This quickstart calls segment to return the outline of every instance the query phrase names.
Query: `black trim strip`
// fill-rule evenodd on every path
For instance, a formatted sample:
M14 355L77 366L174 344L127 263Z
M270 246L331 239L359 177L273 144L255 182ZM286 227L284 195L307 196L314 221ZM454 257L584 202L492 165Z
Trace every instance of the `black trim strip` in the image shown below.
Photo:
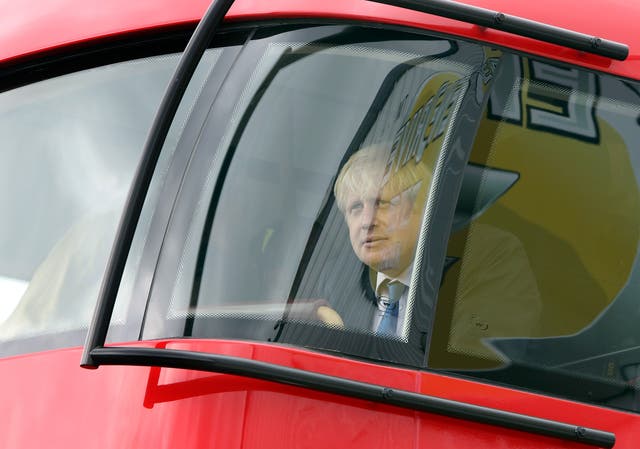
M159 30L147 30L129 33L125 36L112 36L97 40L69 45L62 48L55 48L40 53L27 55L7 62L0 62L0 93L12 89L66 74L125 61L172 53L182 52L187 44L196 24L186 26L172 27Z
M192 75L202 55L210 43L222 20L232 4L234 0L214 0L198 25L181 58L178 66L170 82L155 119L149 135L129 193L105 274L82 356L81 365L86 368L98 367L92 359L92 349L104 345L114 305L131 244L153 173L171 123Z
M93 362L99 365L126 365L177 368L238 375L264 380L396 406L408 409L426 412L548 436L599 447L612 448L615 443L615 434L604 431L475 405L357 381L277 365L243 358L199 352L153 348L118 347L94 348L90 355Z
M629 49L627 45L609 40L522 18L505 14L504 13L447 0L368 0L374 2L395 6L445 17L473 24L539 40L618 60L624 60L628 57Z

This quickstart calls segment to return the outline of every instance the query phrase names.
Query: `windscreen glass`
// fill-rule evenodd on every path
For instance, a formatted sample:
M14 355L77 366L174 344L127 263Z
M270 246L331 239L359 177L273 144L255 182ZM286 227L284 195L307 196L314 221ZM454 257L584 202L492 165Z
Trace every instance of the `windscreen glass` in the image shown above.
M636 411L640 410L640 335L637 325L640 316L638 258L640 231L640 155L637 144L640 138L638 84L570 67L513 55L503 55L465 173L447 254L455 261L445 274L439 294L437 321L429 364L435 368L453 369L480 377L571 398Z
M2 212L0 229L0 353L15 353L82 343L92 312L120 215L153 115L178 59L177 54L123 62L72 73L0 93L0 133L2 137L0 156L0 205Z
M436 166L448 147L462 109L476 114L485 95L481 73L488 57L482 47L440 39L347 27L324 27L308 31L296 31L251 42L258 59L246 81L229 78L228 91L238 90L234 111L220 141L207 141L205 130L195 153L209 154L207 173L194 197L177 199L194 205L175 214L192 217L181 232L184 248L166 273L178 273L170 283L155 279L143 337L178 336L239 338L291 343L404 363L423 363L433 300L418 292L420 230L428 225L424 213ZM474 127L460 132L472 137ZM218 101L226 101L223 88ZM207 126L221 126L212 120ZM199 161L193 170L203 167Z
M153 119L180 56L174 53L104 65L52 78L0 93L0 129L2 137L0 156L0 205L2 209L0 224L0 356L82 345L91 318L125 201ZM176 124L167 138L166 149L158 165L158 174L148 197L154 202L175 145L180 123L185 121L194 92L220 56L221 49L209 49L205 55L176 118ZM124 321L127 304L121 303L113 316L116 327ZM150 212L141 219L139 228L144 229L150 218ZM125 279L121 287L126 291L133 282Z
M258 31L237 61L242 70L233 71L212 103L211 113L201 128L156 268L142 332L142 338L184 337L238 339L286 344L371 360L443 371L583 401L635 411L639 410L640 348L637 262L640 227L639 88L635 83L469 43L421 35L344 26ZM215 115L220 104L228 105L228 113Z

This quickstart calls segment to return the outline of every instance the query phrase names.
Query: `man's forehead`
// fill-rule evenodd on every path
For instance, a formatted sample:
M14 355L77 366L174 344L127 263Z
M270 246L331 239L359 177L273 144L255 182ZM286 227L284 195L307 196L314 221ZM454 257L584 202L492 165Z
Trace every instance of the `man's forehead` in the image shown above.
M390 200L394 198L415 197L423 182L419 181L414 184L404 189L397 185L394 186L388 183L380 187L364 186L359 186L349 192L347 196L347 200L350 204L355 201L360 201L380 199Z
M347 196L349 202L361 200L372 200L381 198L385 193L385 188L369 188L361 187L350 191Z

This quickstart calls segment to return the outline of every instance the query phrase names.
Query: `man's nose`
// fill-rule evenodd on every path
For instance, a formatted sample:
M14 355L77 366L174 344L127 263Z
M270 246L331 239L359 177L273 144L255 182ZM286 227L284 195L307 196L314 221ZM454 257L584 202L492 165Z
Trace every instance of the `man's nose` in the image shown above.
M377 224L378 216L378 209L375 204L376 203L371 202L367 202L364 206L361 216L361 227L364 229L369 229Z

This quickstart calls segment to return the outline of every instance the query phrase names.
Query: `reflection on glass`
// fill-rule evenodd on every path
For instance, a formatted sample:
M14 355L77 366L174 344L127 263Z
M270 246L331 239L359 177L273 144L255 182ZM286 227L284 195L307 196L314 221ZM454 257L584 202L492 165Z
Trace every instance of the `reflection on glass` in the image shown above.
M0 206L3 218L0 222L0 278L22 283L26 288L9 316L0 326L0 343L48 334L35 349L57 348L56 333L87 328L125 197L157 105L178 59L177 54L114 64L57 77L0 94L0 133L3 137L3 149L0 153ZM80 332L74 339L63 344L82 344L82 336ZM5 294L0 302L4 308L12 304ZM19 345L12 349L8 352L21 352ZM3 281L3 294L7 293L7 283Z
M638 87L627 82L470 44L352 27L313 27L255 39L246 47L260 55L248 83L239 87L237 98L216 97L235 105L223 137L213 143L203 138L193 151L205 161L203 177L184 175L198 195L179 199L186 205L184 236L168 233L167 241L180 256L167 280L153 280L163 287L152 291L142 337L234 338L285 343L374 360L453 371L557 395L633 410L640 410L637 385L638 347L638 245L640 237L639 154L634 147L638 137ZM449 181L447 193L437 189L444 179ZM220 123L210 120L202 135Z
M640 410L640 394L634 373L640 359L640 339L636 328L640 315L638 281L638 249L640 241L640 156L636 143L640 137L637 119L640 112L638 90L635 85L601 75L512 55L503 59L471 155L472 163L518 174L512 186L468 226L457 230L450 238L448 254L459 259L445 275L438 304L454 304L442 310L439 319L452 324L436 329L440 349L430 354L431 367L463 370L468 374L576 399L631 410ZM464 276L476 276L472 267L492 238L485 230L517 237L518 246L499 245L512 270L526 263L530 275L507 277L497 264L482 276L502 276L505 288L484 293L497 299L492 306L472 311L474 330L482 346L470 346L458 341L460 317L471 307L461 299ZM520 328L520 338L495 328L500 319ZM538 308L525 300L535 291L538 295Z
M143 336L184 335L300 342L328 329L343 330L404 344L408 343L410 288L417 243L435 162L443 149L463 96L483 98L473 82L486 56L481 48L438 39L411 38L404 41L399 33L375 34L376 40L367 42L373 34L349 27L348 36L357 42L344 44L341 34L323 36L321 43L267 43L250 81L239 98L222 145L236 141L231 148L219 147L216 151L231 151L233 155L219 198L213 195L213 179L207 178L197 204L167 308L166 330L158 323L156 309L151 306ZM393 279L404 285L391 333L378 331L395 286ZM413 344L415 357L424 357L424 340L419 336ZM376 220L369 231L360 231L371 218ZM212 151L210 142L195 151ZM362 213L356 218L356 201L360 202ZM208 232L206 216L214 216ZM212 173L221 156L212 159ZM197 237L207 236L202 249ZM295 324L308 324L306 331Z

